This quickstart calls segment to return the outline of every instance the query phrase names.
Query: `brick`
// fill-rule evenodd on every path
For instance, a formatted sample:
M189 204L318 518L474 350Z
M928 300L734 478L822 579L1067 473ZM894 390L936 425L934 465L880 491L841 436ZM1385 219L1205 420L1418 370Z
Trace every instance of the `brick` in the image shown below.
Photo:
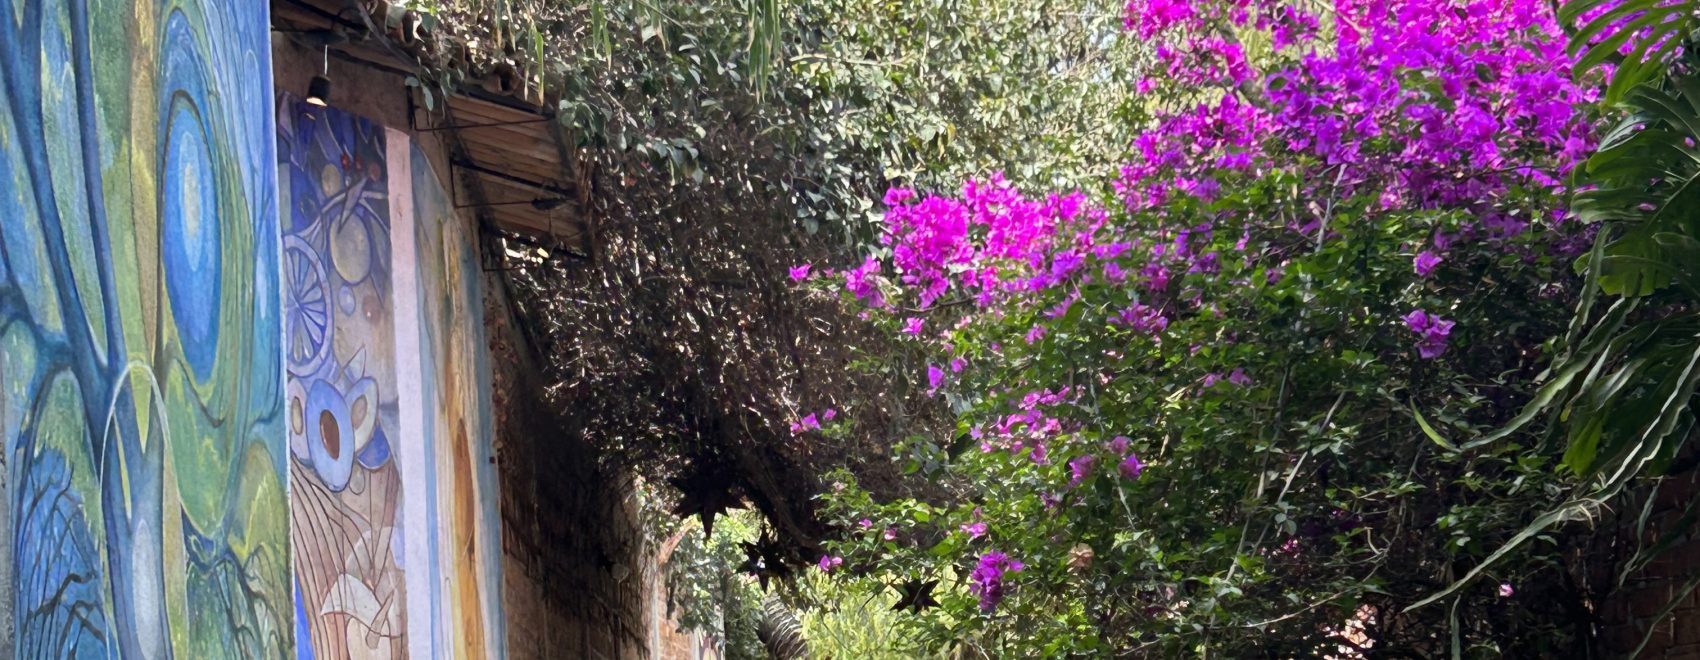
M1631 593L1628 600L1630 613L1637 620L1648 618L1656 614L1670 602L1672 587L1665 583L1661 583L1640 588Z
M1635 626L1628 624L1619 624L1605 627L1600 631L1598 642L1602 648L1618 650L1623 654L1627 654L1628 650L1633 648L1639 639L1639 633Z
M1646 619L1640 629L1645 632L1651 625L1651 634L1647 636L1647 642L1646 649L1658 649L1669 648L1675 645L1674 627L1669 619L1660 620L1656 623L1651 619ZM1639 644L1640 637L1636 640Z
M1692 473L1688 476L1664 480L1661 484L1658 492L1655 497L1654 507L1655 511L1678 511L1687 504L1696 493L1700 493L1700 481L1695 480L1700 473Z
M1674 642L1679 645L1692 644L1700 644L1700 610L1690 607L1676 611L1671 614L1670 621L1674 631Z

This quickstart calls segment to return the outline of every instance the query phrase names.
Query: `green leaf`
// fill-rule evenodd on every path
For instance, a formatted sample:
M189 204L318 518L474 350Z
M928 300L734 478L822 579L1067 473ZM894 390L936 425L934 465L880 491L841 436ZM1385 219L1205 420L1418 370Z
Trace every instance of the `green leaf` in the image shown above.
M1411 612L1450 596L1466 586L1501 559L1521 545L1538 534L1555 525L1586 517L1592 501L1572 501L1559 508L1545 512L1516 534L1492 554L1472 568L1460 579L1438 592L1430 595L1405 608L1404 612Z
M1444 438L1434 429L1418 409L1413 405L1408 407L1424 434L1432 441L1443 448L1451 452L1456 453L1461 452L1460 448Z

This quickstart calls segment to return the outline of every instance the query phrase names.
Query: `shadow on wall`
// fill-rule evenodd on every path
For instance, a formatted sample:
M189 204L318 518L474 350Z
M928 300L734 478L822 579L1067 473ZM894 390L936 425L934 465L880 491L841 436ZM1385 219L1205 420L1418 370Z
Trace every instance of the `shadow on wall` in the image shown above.
M504 594L509 654L515 659L590 658L668 658L655 648L650 595L656 571L647 569L643 528L630 476L601 464L593 447L574 424L570 408L544 398L546 377L515 319L503 277L486 274L485 316L493 370L495 431L500 451Z

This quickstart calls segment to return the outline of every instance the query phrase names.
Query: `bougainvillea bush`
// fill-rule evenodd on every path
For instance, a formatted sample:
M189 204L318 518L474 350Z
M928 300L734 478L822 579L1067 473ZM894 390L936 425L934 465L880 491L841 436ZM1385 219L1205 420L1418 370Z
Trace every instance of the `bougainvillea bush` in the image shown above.
M1515 416L1572 313L1579 286L1571 265L1593 240L1587 227L1567 216L1564 180L1592 147L1592 91L1574 82L1550 4L1533 0L1340 0L1330 5L1275 0L1134 0L1126 6L1126 34L1155 46L1150 77L1130 81L1159 111L1131 146L1133 157L1097 191L1019 191L994 174L949 191L890 190L881 242L859 266L802 270L799 285L842 296L930 359L903 367L959 420L956 438L912 437L898 457L906 470L945 487L949 497L878 499L842 474L824 507L845 533L817 569L869 588L937 582L937 607L912 602L906 622L922 640L999 657L1054 655L1193 655L1293 657L1378 651L1562 655L1586 645L1598 579L1579 564L1593 538L1583 530L1554 531L1504 559L1453 596L1416 610L1408 606L1454 583L1571 485L1556 467L1561 451L1530 432L1466 451L1457 444ZM854 430L855 420L842 417L820 430L798 426L802 434Z

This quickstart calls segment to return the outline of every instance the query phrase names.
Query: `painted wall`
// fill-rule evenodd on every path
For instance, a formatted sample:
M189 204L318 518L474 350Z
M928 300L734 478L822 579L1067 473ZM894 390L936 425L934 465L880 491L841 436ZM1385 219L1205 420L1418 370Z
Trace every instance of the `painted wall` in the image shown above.
M406 255L407 264L398 259L397 272L408 271L405 290L415 291L414 299L398 305L398 318L412 320L419 332L400 331L399 355L417 356L398 365L398 376L407 388L401 399L402 429L406 437L420 439L419 459L403 459L404 484L422 484L422 504L409 528L430 531L408 547L423 546L409 561L431 567L426 580L416 580L424 607L428 607L432 651L442 658L505 658L505 626L502 614L500 533L491 413L491 374L484 332L480 268L475 230L459 216L424 153L399 133L390 133L391 181L410 181L411 187L392 186L392 198L407 197L400 205L412 211L396 215L397 254Z
M392 270L391 215L385 131L369 120L284 95L278 103L279 187L284 236L282 245L284 342L288 377L286 406L294 580L299 656L323 659L405 657L407 653L403 521L404 488L395 456L399 450Z
M279 275L279 242L267 4L218 0L123 2L0 0L0 359L0 538L0 657L251 658L290 656L293 646Z
M287 407L297 637L301 658L504 658L495 474L491 442L490 375L484 336L475 232L457 213L428 161L407 135L339 110L308 105L286 95L278 102L278 136L284 221L282 242L284 353L288 376Z
M456 213L426 159L406 136L350 115L272 95L267 3L184 0L133 3L68 0L0 0L0 658L232 658L505 657L495 470L491 441L490 376L483 329L475 232Z

